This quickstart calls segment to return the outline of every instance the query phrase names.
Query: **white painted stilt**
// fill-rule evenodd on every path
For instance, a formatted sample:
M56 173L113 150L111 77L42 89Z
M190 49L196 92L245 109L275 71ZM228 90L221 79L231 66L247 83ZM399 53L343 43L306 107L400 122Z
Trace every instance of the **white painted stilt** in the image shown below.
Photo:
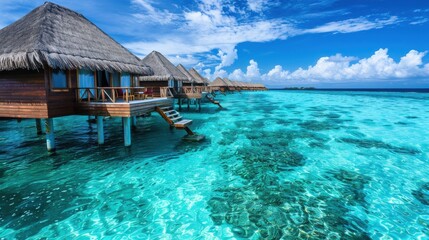
M36 123L36 125L37 135L41 135L42 133L41 119L35 119Z
M54 125L52 117L47 119L45 119L45 126L46 138L47 150L50 152L55 152L56 148L55 144Z
M131 146L131 117L124 117L122 118L123 120L124 138L124 144L126 147Z
M102 116L97 116L97 129L98 139L98 143L99 145L103 145L104 143L104 125L103 121L104 117Z

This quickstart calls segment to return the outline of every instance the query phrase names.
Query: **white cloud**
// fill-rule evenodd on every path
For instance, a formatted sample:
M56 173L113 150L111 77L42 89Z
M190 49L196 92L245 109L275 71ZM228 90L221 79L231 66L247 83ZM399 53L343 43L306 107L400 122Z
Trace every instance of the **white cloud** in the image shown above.
M150 23L151 24L168 24L180 17L166 10L159 10L151 5L154 3L150 0L131 0L132 4L139 6L142 12L142 13L131 14L135 17L135 18L139 20L139 22L146 24Z
M233 80L263 82L268 85L284 86L289 83L299 83L304 84L313 83L360 82L395 80L429 77L429 64L423 64L423 58L428 52L419 52L415 50L410 51L397 62L388 55L388 49L378 49L373 55L368 58L359 59L355 57L343 56L340 54L328 57L321 57L314 66L309 66L307 69L299 68L292 72L284 69L281 65L277 65L267 73L261 74L256 61L250 60L246 73L239 69L235 69L228 77Z
M263 11L265 5L264 3L268 2L264 0L247 0L247 2L249 9L255 12L259 12Z
M225 11L238 11L237 9L228 7L233 5L220 0L201 0L198 5L198 10L191 11L187 10L183 11L183 15L180 19L178 27L169 33L158 36L155 40L146 40L126 43L124 45L139 56L143 56L149 53L153 50L157 50L167 55L200 54L204 53L207 54L217 49L220 62L218 62L214 75L224 67L231 66L238 57L236 48L237 44L245 42L264 42L279 39L284 39L289 35L288 32L293 31L293 27L288 23L280 19L273 19L238 21L237 18ZM133 0L135 4L139 4L145 10L142 14L158 11L149 2L142 0Z
M303 33L325 33L329 32L344 33L348 33L361 31L373 29L377 29L400 22L400 19L396 16L390 16L389 18L370 20L366 17L362 17L340 21L332 22L327 23L321 26L315 28L304 30Z
M193 55L187 54L189 55L167 55L166 57L175 65L181 64L185 66L193 66L199 63L201 61Z
M237 48L236 50L234 45L224 48L224 52L223 50L219 50L218 53L219 58L220 56L221 62L218 66L216 66L215 71L218 71L224 67L231 66L238 57L237 52Z
M247 66L245 74L241 69L236 69L228 76L231 80L248 81L260 81L261 77L260 71L258 65L258 63L252 59L252 60L249 61L249 65Z
M425 23L429 21L429 18L421 17L416 17L414 21L410 22L411 25L416 25Z
M311 29L300 29L294 24L283 19L272 19L262 18L248 19L244 21L227 11L240 11L237 6L221 0L201 0L198 5L198 10L184 10L181 16L165 14L168 21L175 18L180 20L174 30L170 32L159 36L154 40L146 40L126 43L124 45L139 56L143 56L156 49L166 55L173 56L179 55L181 56L189 54L192 55L211 54L213 50L217 51L219 59L214 69L210 73L211 76L217 76L224 75L223 68L230 66L238 59L237 45L246 42L265 42L282 39L283 40L290 36L295 36L300 34L334 32L335 33L345 33L380 28L396 23L400 21L396 16L376 18L372 20L369 19L375 16L369 16L328 23ZM247 0L248 8L255 12L260 11L270 3L259 0ZM134 3L139 4L148 12L158 12L162 10L156 10L151 3L143 0L132 0ZM235 75L240 76L239 71Z

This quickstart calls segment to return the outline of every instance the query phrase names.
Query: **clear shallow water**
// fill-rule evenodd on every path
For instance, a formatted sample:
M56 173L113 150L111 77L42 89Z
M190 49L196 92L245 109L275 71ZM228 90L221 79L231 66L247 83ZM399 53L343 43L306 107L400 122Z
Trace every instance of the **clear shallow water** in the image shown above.
M138 119L138 127L133 133L133 144L131 148L123 148L120 119L107 119L105 123L106 145L97 147L96 126L87 124L86 117L70 117L55 119L58 152L52 156L46 152L44 138L35 134L34 121L0 121L0 239L79 238L180 239L232 239L236 238L269 239L321 238L372 239L426 239L429 235L429 95L414 93L317 92L270 91L218 96L225 110L218 110L215 105L204 105L202 113L183 111L183 116L194 120L193 129L207 137L204 143L188 143L181 141L184 131L171 131L159 116Z

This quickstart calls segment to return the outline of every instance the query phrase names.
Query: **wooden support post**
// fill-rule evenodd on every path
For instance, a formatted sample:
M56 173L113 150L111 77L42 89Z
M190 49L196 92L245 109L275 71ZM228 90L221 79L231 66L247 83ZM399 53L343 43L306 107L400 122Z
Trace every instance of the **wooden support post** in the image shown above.
M37 135L41 135L42 133L41 119L35 119L36 125Z
M52 117L51 118L45 119L45 126L46 138L47 150L50 152L55 152L56 148L55 143L54 126Z
M124 117L122 118L123 120L124 138L124 144L126 147L131 146L131 117Z
M188 135L194 135L193 131L188 127L187 126L184 128Z
M104 117L102 116L97 116L97 129L98 139L98 143L99 145L103 145L104 143L104 125L103 121Z

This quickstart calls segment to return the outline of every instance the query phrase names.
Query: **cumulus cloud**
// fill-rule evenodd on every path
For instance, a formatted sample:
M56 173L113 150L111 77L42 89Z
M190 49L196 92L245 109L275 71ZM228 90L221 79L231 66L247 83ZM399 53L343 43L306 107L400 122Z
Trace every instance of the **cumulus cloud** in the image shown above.
M210 76L225 76L224 68L233 65L238 58L237 44L247 42L267 42L277 40L283 40L295 35L332 32L333 33L345 33L375 29L398 23L402 20L395 16L381 15L372 15L332 22L308 29L300 29L297 21L290 21L284 18L277 18L261 17L260 13L266 9L278 3L278 1L247 0L245 6L226 0L197 0L197 9L185 8L174 14L169 11L155 8L155 2L151 0L132 0L133 4L139 5L143 15L157 15L156 19L160 18L161 24L175 24L171 32L160 35L155 39L145 39L123 44L139 56L143 56L154 50L160 50L164 55L174 56L177 60L183 58L189 60L189 55L211 54L216 50L218 59L216 64L211 64ZM236 72L236 76L244 76L248 78L247 73ZM134 14L136 18L141 20L142 16ZM248 12L255 12L257 16L253 16ZM331 57L328 61L334 61ZM248 13L243 15L243 11Z
M356 82L394 80L429 77L429 64L423 64L423 58L428 52L421 52L414 50L409 51L407 54L396 61L388 55L388 49L379 49L371 56L367 58L359 59L355 57L345 56L339 54L328 57L322 57L317 60L316 64L305 69L299 68L294 71L285 70L281 65L277 65L267 73L261 74L256 61L251 60L245 74L240 68L235 70L228 76L233 80L243 80L262 81L269 85L277 85L291 83L324 83L347 82Z
M246 72L244 72L240 69L238 69L234 70L231 74L228 75L229 78L233 80L248 81L260 81L261 77L261 75L258 64L255 60L254 61L253 59L249 61L249 64L246 69Z
M247 0L244 5L236 4L229 0L197 0L196 8L182 8L178 7L179 11L173 14L169 11L156 8L157 4L154 0L131 0L134 4L140 7L142 15L157 16L161 24L175 24L173 31L159 35L154 39L145 39L123 44L139 56L144 56L153 50L157 50L170 57L173 62L188 65L197 65L207 78L213 79L218 76L223 77L227 76L239 80L254 80L261 79L269 81L281 81L279 79L307 81L333 81L341 79L365 78L388 76L406 76L410 73L400 69L403 64L397 63L387 55L387 50L380 49L371 58L359 60L353 57L338 55L320 58L315 65L306 69L300 68L293 71L287 71L279 64L265 74L261 74L256 61L251 60L245 72L240 69L234 70L230 74L223 69L233 65L238 58L237 44L248 42L266 42L276 40L283 40L289 37L305 34L330 33L346 33L377 29L402 22L404 19L386 14L364 16L332 22L328 22L312 28L300 29L299 19L293 19L261 17L263 12L280 1ZM414 57L418 58L422 53L416 55L411 54L410 58ZM133 15L137 19L141 19L141 15ZM202 55L211 56L210 59L201 57ZM391 72L395 63L395 73ZM380 64L374 67L370 64ZM423 18L418 20L423 23ZM415 24L419 24L416 19Z
M177 56L180 58L185 58L187 54L195 55L203 53L208 54L213 51L217 51L218 62L210 76L220 76L225 74L222 68L230 66L238 59L237 45L244 42L265 42L280 39L284 39L294 30L291 24L281 19L255 19L244 21L240 20L229 11L233 11L240 12L235 8L229 8L226 6L235 6L228 2L221 0L203 0L199 2L197 10L184 10L181 20L181 25L169 34L160 35L154 40L148 40L125 43L124 45L128 48L141 57L149 53L153 50L160 50L164 55ZM152 5L150 1L140 0L133 0L134 4L139 4L146 14L146 12L155 14L162 10L156 10ZM172 16L167 12L166 22L174 18L178 18L176 15Z
M220 56L221 62L215 69L216 72L225 67L232 65L234 62L238 57L237 53L237 49L235 49L235 46L231 46L224 48L224 50L219 50L218 53L219 58Z

